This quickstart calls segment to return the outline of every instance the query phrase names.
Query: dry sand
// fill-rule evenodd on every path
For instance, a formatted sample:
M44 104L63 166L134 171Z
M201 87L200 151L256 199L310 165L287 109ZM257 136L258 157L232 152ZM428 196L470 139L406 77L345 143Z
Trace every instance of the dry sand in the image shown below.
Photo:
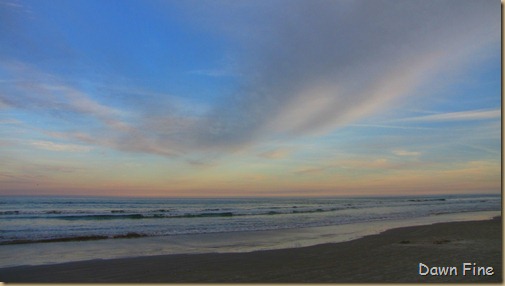
M97 260L38 266L23 266L0 269L0 281L9 282L182 282L313 282L465 282L502 282L502 224L501 217L486 221L442 223L433 225L401 228L347 242L291 249L260 251L245 253L173 255L104 260ZM430 266L456 266L459 272L457 276L422 276L418 274L420 262ZM463 275L461 265L466 262L475 263L479 266L493 267L494 276L483 276Z

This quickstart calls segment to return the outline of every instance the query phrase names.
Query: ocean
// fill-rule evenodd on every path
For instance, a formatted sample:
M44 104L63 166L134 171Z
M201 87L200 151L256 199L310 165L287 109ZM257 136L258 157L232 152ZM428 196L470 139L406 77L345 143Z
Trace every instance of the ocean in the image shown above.
M389 228L446 221L481 219L501 214L501 195L446 195L441 196L322 198L252 198L206 199L142 198L84 197L0 197L0 250L3 254L0 260L0 267L20 265L54 263L78 260L161 254L248 251L312 245L320 243L344 241L379 232Z

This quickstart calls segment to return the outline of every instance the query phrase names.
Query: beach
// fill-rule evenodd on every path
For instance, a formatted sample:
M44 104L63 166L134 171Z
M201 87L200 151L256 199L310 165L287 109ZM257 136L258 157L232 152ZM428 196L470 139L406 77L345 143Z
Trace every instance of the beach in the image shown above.
M306 247L238 253L181 254L102 260L93 260L47 265L10 267L0 269L0 281L9 282L115 282L119 283L132 282L142 283L165 282L169 283L186 282L248 282L255 283L284 282L288 283L305 282L318 283L332 282L336 283L347 282L502 282L502 221L500 217L491 220L442 223L430 225L399 228L347 242L324 244ZM444 275L420 275L420 263L429 267L453 267L457 271ZM472 267L489 270L476 273ZM468 269L464 271L464 262Z

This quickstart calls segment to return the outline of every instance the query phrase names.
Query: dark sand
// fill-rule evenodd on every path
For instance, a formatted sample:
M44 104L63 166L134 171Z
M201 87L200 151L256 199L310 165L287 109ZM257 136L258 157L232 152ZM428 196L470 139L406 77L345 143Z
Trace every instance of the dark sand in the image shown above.
M97 260L38 266L23 266L0 269L0 281L9 282L173 282L310 282L460 282L502 282L502 222L500 217L489 221L443 223L427 226L409 227L390 230L383 233L348 242L320 245L301 248L240 253L211 254L172 255L104 260ZM418 271L420 262L432 266L457 266L459 276L419 276ZM490 266L494 268L494 276L463 276L461 267L464 262L475 262L479 266Z

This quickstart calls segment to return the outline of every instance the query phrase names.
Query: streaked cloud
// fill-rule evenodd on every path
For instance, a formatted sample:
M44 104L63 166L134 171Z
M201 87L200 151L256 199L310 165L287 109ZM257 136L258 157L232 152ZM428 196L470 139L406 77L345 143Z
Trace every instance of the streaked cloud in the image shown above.
M409 126L404 126L385 124L350 124L347 126L355 127L374 128L378 128L395 129L414 130L433 130L433 128L429 127Z
M306 175L315 174L323 172L329 168L331 167L329 166L321 166L317 167L308 167L299 169L293 172L294 174L301 175Z
M501 118L501 109L490 109L488 110L474 110L454 112L450 112L430 115L400 119L397 121L425 122L448 121L474 121L478 120L499 119Z
M15 61L5 62L0 61L0 70L9 74L11 78L9 84L4 84L0 92L0 100L7 108L44 113L51 116L67 116L73 120L72 115L77 115L88 116L99 120L106 125L114 128L123 129L127 128L124 123L116 118L122 113L117 109L102 104L91 98L91 96L69 84L64 82L61 77L39 71L38 69L28 64Z
M290 154L292 150L288 148L277 148L275 149L263 152L257 155L260 157L270 159L281 159L286 158Z
M216 106L204 123L198 126L195 144L209 148L236 148L282 134L289 136L317 135L326 134L341 126L351 123L376 113L384 112L396 104L396 100L414 95L416 88L428 82L433 76L454 72L446 66L461 66L466 61L468 53L487 48L498 40L489 29L494 23L493 11L472 2L442 2L436 10L436 16L429 13L404 13L408 11L430 10L429 3L418 1L403 3L399 9L397 3L386 1L362 2L332 2L316 1L309 4L303 1L276 2L272 5L283 5L283 13L273 18L265 17L271 10L263 11L264 3L243 5L227 3L226 10L217 9L223 2L208 2L191 15L201 16L209 27L229 35L246 46L253 56L243 65L241 73L248 76L242 89L221 106ZM245 5L249 14L267 21L244 26L239 17L244 11ZM491 16L483 22L480 17L487 13ZM369 23L381 23L371 30ZM243 34L251 35L249 39L244 39ZM453 33L460 29L465 33Z
M61 144L48 141L32 141L34 142L30 142L30 145L34 146L35 148L52 151L63 152L85 152L89 151L93 148L89 146L70 144Z
M460 145L467 147L468 147L481 151L485 151L485 152L493 154L499 156L501 155L501 151L499 150L494 149L483 146L475 145L477 144L460 143Z
M18 120L12 119L7 119L3 120L0 120L0 124L3 125L19 124L22 123Z
M422 153L414 151L409 151L401 149L396 149L398 150L393 150L392 153L398 156L418 156Z

